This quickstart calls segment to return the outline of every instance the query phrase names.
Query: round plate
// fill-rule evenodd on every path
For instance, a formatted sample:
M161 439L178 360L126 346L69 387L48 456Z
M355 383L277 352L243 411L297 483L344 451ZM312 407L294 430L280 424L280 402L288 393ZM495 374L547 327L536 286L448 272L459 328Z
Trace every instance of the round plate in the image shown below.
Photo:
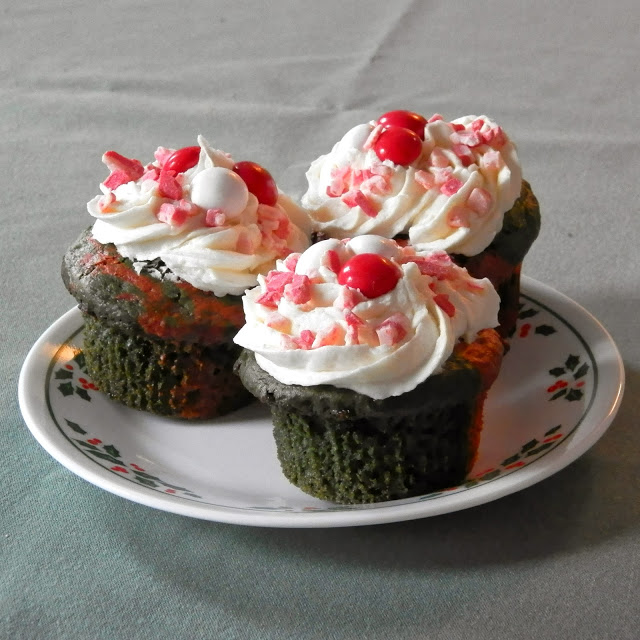
M530 486L562 469L589 449L607 429L619 407L624 385L624 370L618 350L606 330L588 312L563 295L538 282L524 277L518 326L498 380L491 389L485 407L485 423L477 462L463 485L409 499L366 505L346 506L323 502L308 496L289 483L279 469L268 411L257 404L219 419L194 423L161 418L119 406L98 391L85 370L81 313L73 308L41 335L24 362L19 383L19 400L24 419L35 438L56 460L87 481L120 496L159 509L201 519L259 526L298 527L352 526L414 519L446 513L482 504Z

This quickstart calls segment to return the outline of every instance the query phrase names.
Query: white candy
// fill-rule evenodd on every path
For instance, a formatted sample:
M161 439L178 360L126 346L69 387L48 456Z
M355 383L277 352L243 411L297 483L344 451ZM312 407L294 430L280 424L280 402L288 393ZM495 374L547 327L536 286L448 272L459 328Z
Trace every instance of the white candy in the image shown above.
M400 247L392 240L374 235L363 235L352 238L347 244L346 247L356 254L367 253L374 253L392 259L399 258L402 254Z
M205 209L220 209L226 214L227 218L234 218L241 214L247 206L249 194L248 188L240 176L231 170L220 167L211 167L203 170L194 177L191 186L191 199L194 204Z
M296 265L295 273L299 274L308 275L323 266L323 259L326 253L330 250L336 251L341 258L344 253L344 246L338 239L328 239L310 246L300 257Z

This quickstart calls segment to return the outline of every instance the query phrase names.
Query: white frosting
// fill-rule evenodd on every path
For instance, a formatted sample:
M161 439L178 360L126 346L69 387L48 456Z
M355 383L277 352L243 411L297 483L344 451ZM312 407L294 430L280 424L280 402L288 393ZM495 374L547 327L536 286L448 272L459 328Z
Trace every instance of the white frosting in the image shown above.
M278 262L278 273L259 278L260 285L246 293L243 299L246 323L234 339L236 343L255 352L258 365L282 383L308 386L326 384L350 389L377 399L399 395L412 390L429 376L439 371L460 338L471 343L480 330L498 325L499 298L489 281L473 279L442 252L417 252L411 248L402 248L393 241L374 236L362 236L346 242L332 239L312 245L295 263L294 257ZM400 271L401 276L393 289L369 300L352 288L338 284L338 275L331 268L330 251L341 266L357 253L377 253L388 258ZM302 284L307 276L310 293L297 299L287 285L269 301L269 296L278 277L291 278L295 275ZM420 272L419 260L435 261L440 278ZM400 334L385 333L385 327L402 327ZM354 331L354 315L358 325Z
M216 296L241 295L247 288L257 285L257 275L275 267L275 261L293 251L303 251L308 245L307 236L293 220L304 219L303 211L283 194L279 194L278 201L273 207L262 204L248 190L243 180L231 170L234 162L227 154L211 148L203 138L199 136L200 156L197 165L176 177L183 191L178 201L162 195L158 180L147 176L162 165L159 161L147 166L145 175L117 187L112 191L101 184L103 195L94 197L87 205L89 213L96 218L92 233L100 243L114 243L121 255L136 260L162 259L176 276L202 290L212 291Z
M515 147L498 126L486 116L467 116L448 123L440 119L426 124L422 154L409 166L396 165L388 159L382 163L372 148L368 148L366 143L376 123L358 125L345 134L328 155L321 156L312 163L307 173L308 189L302 199L302 205L309 210L313 227L334 237L345 238L363 234L376 234L391 238L401 233L408 233L412 244L419 249L439 249L468 256L475 255L487 247L502 226L504 214L511 208L520 193L522 177ZM344 190L361 189L377 214L369 215L359 206L355 206L335 185L335 174L348 168L351 172L344 182ZM353 181L354 173L363 171L384 175L385 185L367 180L361 185ZM461 187L451 195L442 185L449 177L460 181ZM454 132L454 125L464 125L464 131Z

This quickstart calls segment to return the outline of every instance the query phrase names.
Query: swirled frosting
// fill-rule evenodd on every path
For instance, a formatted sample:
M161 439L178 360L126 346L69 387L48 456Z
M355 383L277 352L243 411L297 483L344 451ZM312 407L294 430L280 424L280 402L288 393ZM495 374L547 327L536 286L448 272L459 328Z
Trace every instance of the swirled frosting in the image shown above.
M371 143L380 128L375 122L355 126L334 146L331 152L316 159L307 171L308 189L302 199L302 205L309 210L313 228L334 237L343 238L366 234L376 234L390 238L408 232L411 244L420 249L438 249L469 256L477 254L488 246L502 226L505 212L511 208L520 193L522 177L515 147L500 127L486 116L466 116L448 123L436 114L425 125L421 154L415 161L405 166L378 157Z
M277 269L259 277L259 286L248 291L243 298L246 323L234 339L236 343L255 352L258 365L282 383L308 386L326 384L353 390L376 399L399 395L412 390L429 376L438 372L460 338L471 343L480 330L496 326L499 301L496 291L487 279L475 280L441 251L420 251L377 236L367 235L347 240L329 239L313 245L301 255L293 254L278 263ZM378 254L397 268L397 281L394 287L381 295L367 298L358 289L339 283L351 258L363 254Z
M136 260L161 259L176 276L202 290L211 291L218 296L242 294L246 289L257 284L257 276L274 267L276 259L304 250L308 245L307 236L297 224L305 224L305 215L295 203L282 193L277 193L277 201L273 205L260 203L238 174L233 172L234 161L226 154L213 148L199 135L199 155L196 165L182 172L168 171L164 166L175 150L160 148L155 153L156 161L143 167L137 160L130 160L113 152L107 152L102 158L111 170L111 175L101 186L102 195L97 196L87 204L89 213L96 218L92 231L94 237L101 243L113 243L121 255Z

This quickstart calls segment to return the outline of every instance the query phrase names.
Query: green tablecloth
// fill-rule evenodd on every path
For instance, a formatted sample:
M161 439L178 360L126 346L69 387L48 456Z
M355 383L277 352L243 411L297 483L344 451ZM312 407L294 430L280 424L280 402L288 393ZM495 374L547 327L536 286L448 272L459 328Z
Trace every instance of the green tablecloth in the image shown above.
M639 430L640 354L637 337L639 291L637 170L640 165L638 41L639 8L630 0L610 4L557 1L523 5L497 0L488 3L350 2L132 2L80 3L68 1L5 4L0 15L0 131L2 244L0 490L0 639L204 638L341 639L638 638L640 574ZM199 521L136 505L86 483L54 461L30 435L19 413L16 388L21 363L38 336L73 303L59 279L59 261L68 244L90 220L84 209L104 174L99 155L109 147L143 157L158 144L182 146L200 132L224 149L241 151L272 169L285 189L300 195L308 163L350 127L394 107L455 116L479 111L493 115L517 141L525 172L541 201L545 226L526 262L526 273L566 293L595 314L609 328L625 359L628 387L620 412L604 438L578 462L534 487L481 507L425 520L360 528L304 530L260 529Z

